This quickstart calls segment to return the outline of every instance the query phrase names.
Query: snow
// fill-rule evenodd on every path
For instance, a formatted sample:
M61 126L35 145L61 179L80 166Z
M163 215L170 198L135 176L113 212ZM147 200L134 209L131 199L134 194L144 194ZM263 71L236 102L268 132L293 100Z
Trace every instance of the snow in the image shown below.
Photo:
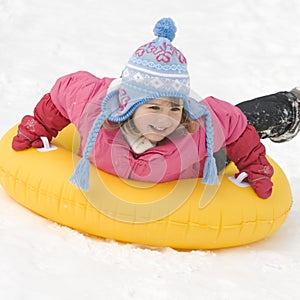
M99 76L118 76L129 57L137 47L153 39L152 28L160 17L173 17L178 29L174 44L187 56L193 87L202 97L212 95L235 104L241 101L283 90L289 90L300 83L299 63L300 53L300 2L295 0L243 0L188 1L177 0L167 1L155 0L147 1L47 0L0 0L0 137L25 114L30 114L39 98L49 90L58 77L79 70L86 70ZM294 198L294 204L288 219L278 231L262 241L247 246L215 251L194 251L180 252L169 248L161 249L121 243L90 237L42 218L20 206L6 195L0 186L0 299L10 300L29 299L246 299L299 299L298 287L300 283L300 208L299 204L300 188L299 137L287 143L280 144L264 141L269 155L281 165L290 181Z

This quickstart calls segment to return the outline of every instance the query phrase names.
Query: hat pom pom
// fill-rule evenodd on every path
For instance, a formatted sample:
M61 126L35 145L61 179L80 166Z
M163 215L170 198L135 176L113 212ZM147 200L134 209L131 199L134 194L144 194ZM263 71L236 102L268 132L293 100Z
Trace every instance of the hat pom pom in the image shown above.
M155 26L153 31L154 33L157 37L161 37L169 39L172 42L175 36L176 31L177 29L174 22L171 18L163 18L157 22Z

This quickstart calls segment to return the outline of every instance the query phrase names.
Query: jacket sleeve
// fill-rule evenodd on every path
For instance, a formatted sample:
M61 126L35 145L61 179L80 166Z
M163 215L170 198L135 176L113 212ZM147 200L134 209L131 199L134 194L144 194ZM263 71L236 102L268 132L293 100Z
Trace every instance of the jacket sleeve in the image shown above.
M60 131L70 123L69 119L64 117L56 107L53 103L53 102L49 93L42 98L36 106L34 110L34 116L37 121L44 126L47 131L52 137L56 137L59 131Z
M23 150L32 147L43 147L40 137L43 136L47 137L49 141L58 134L58 132L71 122L78 128L81 117L88 103L105 95L110 83L115 79L111 78L106 78L101 79L85 71L81 71L66 75L58 79L49 93L44 96L37 105L34 111L34 116L25 116L22 121L18 129L18 134L14 137L12 147L16 150Z
M115 79L106 77L102 78L99 78L88 72L84 71L79 71L74 73L63 76L56 81L50 92L51 98L56 107L64 117L69 119L77 128L81 120L83 113L89 104L94 101L98 102L99 107L101 99L105 96L110 84Z
M225 101L217 99L214 97L208 97L201 102L208 108L211 113L214 130L214 150L217 151L224 146L232 143L238 139L245 130L248 124L246 116L242 112L239 108Z
M245 172L249 175L246 179L255 191L259 197L263 198L267 198L271 195L273 183L271 182L271 178L274 172L272 166L268 161L266 157L266 153L264 145L260 141L259 136L254 127L249 124L246 129L240 137L234 142L226 146L227 155L236 165L240 172Z
M61 130L71 122L61 114L53 103L51 97L49 93L45 94L36 106L34 110L34 116L27 115L22 119L21 123L18 127L18 131L17 135L13 138L12 147L15 150L23 150L32 147L39 148L43 146L43 144L40 138L42 136L46 136L50 142L53 137L56 137L59 131Z

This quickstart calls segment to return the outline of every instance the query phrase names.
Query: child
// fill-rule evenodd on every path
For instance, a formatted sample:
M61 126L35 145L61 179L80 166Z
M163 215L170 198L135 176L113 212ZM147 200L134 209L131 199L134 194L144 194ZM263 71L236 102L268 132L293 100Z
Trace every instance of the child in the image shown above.
M265 149L260 141L259 132L262 138L269 137L274 141L284 141L293 137L299 132L299 94L295 92L284 92L244 102L237 107L213 97L209 97L200 102L191 97L186 59L182 53L171 44L175 36L176 28L172 20L166 17L157 23L154 29L157 39L137 49L130 59L119 79L107 78L100 79L87 72L77 72L58 79L51 91L42 98L35 108L33 116L24 116L12 144L13 149L22 150L31 147L42 147L41 135L47 137L49 141L71 122L74 123L81 137L80 153L82 157L70 181L87 191L89 178L89 160L98 168L121 177L150 182L164 182L184 178L203 177L202 182L206 184L213 184L218 182L217 172L224 167L226 156L235 163L240 172L244 172L248 175L246 179L260 198L268 198L272 192L272 181L273 169L265 156Z

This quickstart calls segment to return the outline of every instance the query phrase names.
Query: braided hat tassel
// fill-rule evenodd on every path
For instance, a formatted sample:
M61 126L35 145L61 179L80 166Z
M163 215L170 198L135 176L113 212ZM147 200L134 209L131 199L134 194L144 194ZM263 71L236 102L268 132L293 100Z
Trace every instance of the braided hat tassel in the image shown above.
M95 120L91 130L90 131L85 148L84 149L83 155L79 162L78 163L74 172L70 178L70 182L72 183L82 190L87 191L89 190L90 168L90 163L88 159L91 153L97 138L99 132L104 122L107 118L107 114L105 112L101 112L99 116Z
M211 118L209 111L206 111L205 117L206 125L206 144L208 156L206 159L204 167L202 182L203 184L207 184L211 185L220 183L219 181L216 163L215 159L213 155L213 147L214 135L213 126Z

